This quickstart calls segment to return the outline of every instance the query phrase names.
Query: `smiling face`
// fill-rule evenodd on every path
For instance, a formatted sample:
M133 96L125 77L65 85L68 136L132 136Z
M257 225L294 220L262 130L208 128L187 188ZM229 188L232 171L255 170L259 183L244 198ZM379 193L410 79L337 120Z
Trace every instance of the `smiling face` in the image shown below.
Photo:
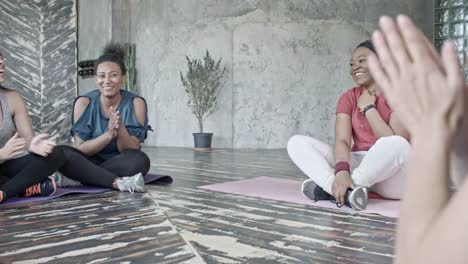
M98 65L97 70L96 79L96 83L102 95L108 97L112 97L119 93L122 86L124 82L124 76L121 69L119 65L113 62L103 62Z
M3 83L5 80L5 73L6 69L5 62L3 55L0 54L0 83Z
M360 86L368 87L372 85L374 81L369 71L367 60L367 56L373 52L369 49L364 47L359 47L354 50L352 56L350 63L350 72L352 77L356 84Z

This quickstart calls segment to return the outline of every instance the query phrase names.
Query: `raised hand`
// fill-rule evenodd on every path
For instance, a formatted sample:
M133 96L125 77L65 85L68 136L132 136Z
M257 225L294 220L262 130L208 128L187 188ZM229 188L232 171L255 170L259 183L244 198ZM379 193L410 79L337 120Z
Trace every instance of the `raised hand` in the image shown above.
M30 144L29 147L29 152L34 153L41 156L46 157L51 153L52 153L54 146L55 148L55 143L47 138L49 138L49 134L39 134L32 139Z
M0 160L7 160L12 159L16 157L22 153L25 149L26 141L24 138L19 138L19 134L16 132L5 144L0 150Z
M371 73L377 83L383 90L388 100L400 119L410 132L412 139L411 157L406 170L407 176L404 195L402 201L395 248L396 254L395 263L466 263L468 254L463 246L439 249L441 244L464 245L467 241L467 233L460 233L464 230L466 215L459 209L464 206L468 197L467 181L465 181L453 196L450 190L450 149L465 112L465 86L455 45L450 41L445 43L440 56L430 42L408 17L399 16L396 21L388 17L381 18L380 23L381 30L374 33L373 40L378 56L370 56L368 61ZM466 163L466 156L460 156L458 162Z
M448 139L452 139L464 114L465 99L464 94L464 81L455 47L451 41L444 44L441 57L439 56L430 42L408 17L400 16L395 21L388 17L382 18L380 22L381 31L376 31L372 38L377 50L378 58L372 54L369 59L369 67L376 82L383 90L389 102L398 114L404 124L408 129L412 136L436 129L443 131Z

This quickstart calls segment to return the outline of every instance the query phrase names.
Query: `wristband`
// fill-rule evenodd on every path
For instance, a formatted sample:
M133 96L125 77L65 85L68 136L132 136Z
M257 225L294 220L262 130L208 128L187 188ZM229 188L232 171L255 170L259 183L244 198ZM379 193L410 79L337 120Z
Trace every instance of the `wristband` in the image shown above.
M365 113L369 110L373 108L376 108L376 105L374 104L370 104L366 106L361 110L361 112L365 117Z
M335 175L339 172L344 170L345 171L350 172L350 164L348 162L344 161L341 161L335 164Z

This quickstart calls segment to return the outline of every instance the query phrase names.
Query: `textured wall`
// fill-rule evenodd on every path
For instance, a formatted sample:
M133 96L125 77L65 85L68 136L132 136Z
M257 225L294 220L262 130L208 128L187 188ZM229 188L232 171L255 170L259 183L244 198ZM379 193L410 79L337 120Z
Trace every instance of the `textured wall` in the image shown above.
M7 81L4 86L16 89L22 93L25 99L36 131L47 131L60 140L65 140L68 134L69 124L70 103L76 95L77 86L76 81L76 5L75 0L33 0L29 1L15 0L0 1L0 49L7 60Z
M78 61L96 59L101 53L102 49L106 43L110 41L112 36L112 0L78 0L78 15L79 19L78 34ZM78 93L83 94L89 91L96 89L95 78L80 78L78 80Z
M354 45L364 39L362 28L328 21L314 21L308 24L298 23L290 23L273 27L263 24L250 24L237 27L234 32L233 69L233 101L234 147L283 147L292 134L301 133L309 133L324 140L329 140L333 134L334 110L338 93L344 89L351 87L348 76L350 45Z
M333 136L334 109L338 95L353 85L348 74L350 53L355 45L369 36L381 14L407 13L413 15L428 35L432 35L432 1L421 0L217 0L119 0L112 3L112 39L121 41L129 39L137 44L137 57L139 85L143 95L148 100L150 123L157 133L150 133L146 144L164 146L193 146L191 132L196 132L197 127L195 119L186 105L186 96L179 79L178 72L187 70L184 55L202 56L207 48L216 57L221 56L229 71L220 95L220 110L206 120L206 131L214 132L214 147L284 148L289 137L295 134L308 134L330 142ZM85 0L89 5L96 5L89 0ZM90 22L95 18L87 17Z

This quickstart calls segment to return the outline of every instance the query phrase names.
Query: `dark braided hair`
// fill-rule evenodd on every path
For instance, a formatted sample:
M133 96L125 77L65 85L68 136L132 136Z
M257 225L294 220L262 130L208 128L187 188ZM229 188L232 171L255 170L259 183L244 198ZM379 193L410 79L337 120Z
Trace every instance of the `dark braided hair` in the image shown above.
M363 42L358 45L355 49L362 47L366 48L370 50L376 54L377 53L375 49L374 45L371 40L367 40Z
M104 47L102 55L95 61L94 66L94 71L96 75L97 73L97 69L99 65L100 64L106 62L112 62L118 64L121 69L123 75L127 74L126 73L126 69L124 61L124 55L125 53L123 48L121 45L114 43L109 43Z

